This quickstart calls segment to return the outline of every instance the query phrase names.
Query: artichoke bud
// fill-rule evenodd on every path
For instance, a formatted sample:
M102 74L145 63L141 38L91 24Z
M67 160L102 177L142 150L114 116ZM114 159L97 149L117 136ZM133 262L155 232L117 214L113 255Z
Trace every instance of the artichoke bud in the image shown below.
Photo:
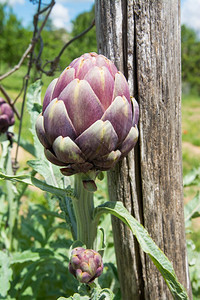
M11 107L4 99L0 97L0 134L3 133L7 132L8 128L13 125L15 121L14 118L14 113Z
M62 167L61 172L67 176L79 173L87 173L90 171L105 171L110 169L134 147L138 138L138 131L137 126L139 115L139 108L135 99L131 98L127 81L123 74L119 72L113 63L103 55L99 55L95 53L87 53L73 61L61 74L58 78L54 79L47 88L43 103L43 109L36 122L36 131L39 139L44 147L45 154L48 160L54 164Z
M91 283L98 277L102 274L103 270L103 263L101 255L97 252L91 249L85 249L81 247L77 247L72 250L71 256L69 264L69 271L76 277L79 282L84 283L90 284Z

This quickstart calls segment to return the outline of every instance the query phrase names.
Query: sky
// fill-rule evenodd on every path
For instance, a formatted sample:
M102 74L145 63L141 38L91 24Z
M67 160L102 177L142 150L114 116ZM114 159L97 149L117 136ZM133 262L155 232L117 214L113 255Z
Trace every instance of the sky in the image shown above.
M90 11L93 4L94 4L94 0L56 0L56 3L53 9L51 14L51 18L53 25L57 28L64 28L70 31L72 27L71 22L74 19L81 13L85 11ZM182 24L185 24L194 29L200 32L200 0L181 0L181 20ZM4 2L9 3L12 7L14 12L18 17L18 18L22 20L23 25L28 25L32 23L32 19L37 6L28 0L0 0L0 3ZM49 3L49 0L43 0L43 3Z
M181 20L182 24L186 24L187 26L196 30L196 31L200 32L200 0L182 0L181 3Z
M53 25L57 28L64 28L70 31L72 26L71 21L75 19L79 14L85 11L90 11L95 0L56 0L56 3L53 8L51 14L51 18ZM0 3L8 3L12 7L14 12L21 21L24 26L30 25L32 22L33 16L37 8L37 4L33 4L35 1L30 2L29 0L0 0ZM42 3L50 3L50 0L42 0Z

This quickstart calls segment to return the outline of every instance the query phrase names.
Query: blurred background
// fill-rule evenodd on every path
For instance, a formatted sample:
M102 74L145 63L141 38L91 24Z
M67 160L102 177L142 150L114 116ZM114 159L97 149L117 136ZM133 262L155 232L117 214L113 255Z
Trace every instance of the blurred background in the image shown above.
M196 204L190 205L196 214L190 221L186 223L186 229L191 277L193 288L194 299L200 299L200 275L197 269L200 264L200 199L199 195L200 185L200 0L181 0L181 47L182 69L182 145L183 167L183 174L186 183L184 189L184 200L185 204L191 203L192 199L196 199ZM18 63L32 37L33 27L33 16L37 8L37 0L12 0L6 1L0 0L0 76ZM72 38L90 26L94 18L94 1L74 0L56 0L56 4L53 8L51 15L42 33L42 38L44 47L41 59L44 62L55 58L62 47ZM58 74L75 58L86 52L97 51L95 26L88 33L71 44L65 51L59 63ZM21 68L16 72L2 81L2 84L9 94L12 99L16 98L22 86L22 79L27 71L27 60L25 60ZM26 112L23 119L22 134L23 139L33 143L32 137L29 132L30 124L29 114ZM29 189L25 195L24 201L29 198L32 201L40 204L44 203L43 196L34 190ZM19 155L20 167L26 169L26 161L31 158L30 154L21 149ZM52 78L43 74L42 79L43 84L42 93L43 98L46 89ZM32 68L30 81L33 82L40 77L40 74ZM15 106L20 110L22 99L20 96ZM19 121L16 120L14 131L17 135L19 127ZM192 174L195 181L188 181ZM105 191L100 197L106 196L106 186ZM16 150L14 145L13 153ZM196 261L193 261L194 257L196 257ZM40 50L38 47L38 54Z

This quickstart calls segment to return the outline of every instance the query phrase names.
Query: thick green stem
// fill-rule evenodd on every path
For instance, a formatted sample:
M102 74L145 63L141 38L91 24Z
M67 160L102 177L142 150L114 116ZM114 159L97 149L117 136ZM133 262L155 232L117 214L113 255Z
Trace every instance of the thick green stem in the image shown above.
M73 203L75 215L76 216L77 228L77 240L79 240L85 244L88 249L94 249L95 251L95 243L97 232L97 224L93 219L94 205L93 196L93 192L91 192L85 189L83 185L83 179L82 174L78 174L76 175L75 176L75 194L77 199L73 199Z

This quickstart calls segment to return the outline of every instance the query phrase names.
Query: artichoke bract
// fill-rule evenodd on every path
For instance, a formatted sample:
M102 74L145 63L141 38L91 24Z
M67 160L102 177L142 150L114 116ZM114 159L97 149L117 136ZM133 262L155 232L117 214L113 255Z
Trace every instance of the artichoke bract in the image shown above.
M39 139L45 149L45 154L48 160L54 164L62 166L61 171L64 175L70 175L83 172L85 173L91 170L107 170L113 167L117 161L127 155L137 142L138 136L138 131L137 126L139 115L139 109L136 100L130 96L127 80L122 73L118 71L114 64L104 56L93 53L87 53L73 61L61 74L59 78L53 80L48 87L44 99L42 112L39 116L36 123L36 131Z
M8 128L13 125L15 121L14 118L14 113L12 109L8 103L2 98L0 96L0 134L3 133L7 132Z
M69 266L69 270L77 279L79 281L82 283L91 283L93 282L95 278L99 277L103 271L103 264L101 255L97 252L91 249L85 249L81 247L77 247L72 250Z

